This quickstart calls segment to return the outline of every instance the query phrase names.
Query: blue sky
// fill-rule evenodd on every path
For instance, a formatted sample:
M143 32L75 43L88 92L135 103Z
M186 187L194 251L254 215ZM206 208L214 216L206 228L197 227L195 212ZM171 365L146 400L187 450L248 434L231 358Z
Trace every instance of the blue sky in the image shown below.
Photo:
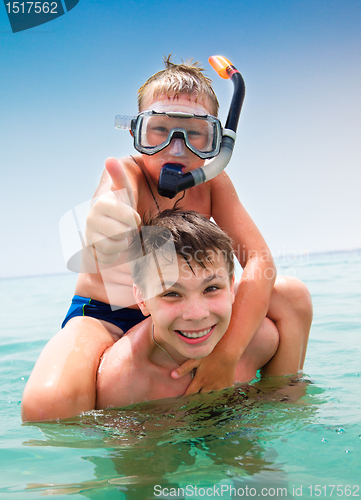
M115 114L136 114L136 91L149 76L162 68L162 56L173 52L175 61L191 58L201 61L212 79L221 104L220 118L224 121L232 92L232 83L219 79L207 62L209 55L220 54L229 58L243 74L246 84L246 97L241 117L235 153L227 169L245 206L263 233L275 255L357 248L361 246L360 216L361 154L360 127L361 105L361 2L348 0L271 0L242 0L222 2L211 0L172 2L156 1L80 0L78 5L66 15L39 27L13 34L4 7L0 7L0 176L1 188L0 233L0 277L66 272L59 236L59 220L70 209L91 198L107 156L121 157L134 152L130 136L114 129Z

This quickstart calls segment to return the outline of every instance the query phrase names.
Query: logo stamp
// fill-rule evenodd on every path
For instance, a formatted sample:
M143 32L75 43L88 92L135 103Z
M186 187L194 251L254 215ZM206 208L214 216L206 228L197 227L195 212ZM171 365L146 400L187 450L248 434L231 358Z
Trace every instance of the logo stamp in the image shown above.
M3 0L13 33L15 33L29 29L51 21L63 15L73 9L78 4L79 0L61 0L39 1L23 1Z

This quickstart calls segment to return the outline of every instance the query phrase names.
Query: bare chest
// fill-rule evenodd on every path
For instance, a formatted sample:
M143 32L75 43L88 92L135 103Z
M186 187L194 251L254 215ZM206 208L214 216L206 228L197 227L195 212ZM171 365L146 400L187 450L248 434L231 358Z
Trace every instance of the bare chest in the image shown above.
M155 188L144 183L139 197L137 210L141 217L151 214L153 215L164 210L173 208L175 205L179 208L195 211L207 217L211 217L212 207L209 185L205 184L198 186L184 192L179 193L175 198L171 199L160 196Z
M178 397L184 395L186 391L192 380L192 376L188 374L178 380L173 379L171 376L171 372L167 373L163 371L152 377L151 383L147 384L147 395L145 399L150 400L154 400L167 398Z

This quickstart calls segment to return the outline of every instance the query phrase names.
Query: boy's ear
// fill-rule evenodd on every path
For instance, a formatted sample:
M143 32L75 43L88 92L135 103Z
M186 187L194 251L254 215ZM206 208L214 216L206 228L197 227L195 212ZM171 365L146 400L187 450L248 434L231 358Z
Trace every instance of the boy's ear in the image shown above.
M144 296L140 288L135 284L133 284L133 291L135 299L140 309L144 316L148 316L150 313L147 307Z

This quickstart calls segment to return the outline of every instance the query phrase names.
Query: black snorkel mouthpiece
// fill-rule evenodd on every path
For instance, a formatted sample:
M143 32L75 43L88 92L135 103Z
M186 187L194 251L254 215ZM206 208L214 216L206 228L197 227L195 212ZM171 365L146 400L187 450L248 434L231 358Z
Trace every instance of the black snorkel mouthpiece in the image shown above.
M194 186L194 179L191 173L182 173L182 168L183 166L179 164L167 163L162 167L158 183L158 193L162 196L172 199L176 196L176 194L189 188Z
M187 173L182 173L182 166L178 164L168 163L162 167L158 183L158 193L162 196L172 199L176 194L189 188L200 184L212 179L222 172L231 159L235 142L238 123L241 110L245 94L245 84L241 74L229 60L222 56L213 56L208 59L210 63L221 78L233 80L234 90L225 126L223 130L223 134L221 146L219 154L208 164Z

